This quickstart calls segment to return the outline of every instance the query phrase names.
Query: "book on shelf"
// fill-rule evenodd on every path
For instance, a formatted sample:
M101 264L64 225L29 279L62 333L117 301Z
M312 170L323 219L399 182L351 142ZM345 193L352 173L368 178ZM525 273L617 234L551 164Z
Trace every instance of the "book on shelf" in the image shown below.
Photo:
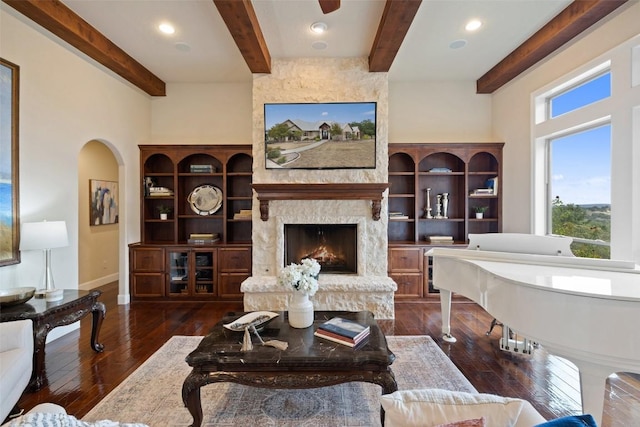
M219 237L219 233L191 233L189 236L190 239L213 239Z
M452 244L454 241L453 236L443 235L435 235L431 236L427 236L426 238L429 242L433 243L442 244Z
M218 236L217 238L207 239L188 239L187 242L188 244L203 245L212 244L221 240Z
M490 195L494 195L494 190L491 188L477 188L471 192L471 195L476 196Z
M497 176L487 180L486 184L487 188L491 189L493 195L498 195L498 178Z
M369 336L369 333L362 336L357 340L346 338L340 335L329 332L321 329L317 329L313 335L324 339L351 347L356 347L365 342Z
M190 166L190 172L193 173L212 173L216 171L215 167L213 165L207 164L193 164L191 165Z
M252 210L248 209L241 209L240 211L235 213L233 219L251 219L252 217Z
M317 326L319 330L341 337L346 340L356 342L364 336L368 335L370 332L370 327L351 320L339 317L335 317Z
M409 219L409 216L404 214L403 212L389 212L389 218L392 219Z

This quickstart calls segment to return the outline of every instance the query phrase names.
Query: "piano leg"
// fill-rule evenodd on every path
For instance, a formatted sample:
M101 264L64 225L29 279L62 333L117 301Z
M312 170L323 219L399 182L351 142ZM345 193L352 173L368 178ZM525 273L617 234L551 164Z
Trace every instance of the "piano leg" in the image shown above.
M606 381L609 375L615 372L616 368L599 365L584 361L579 361L573 360L579 370L580 378L582 405L583 413L592 415L596 421L597 425L601 425L603 412L606 387Z
M458 340L450 334L450 330L451 300L452 292L448 290L440 289L441 314L442 318L442 326L443 340L450 343L454 343Z

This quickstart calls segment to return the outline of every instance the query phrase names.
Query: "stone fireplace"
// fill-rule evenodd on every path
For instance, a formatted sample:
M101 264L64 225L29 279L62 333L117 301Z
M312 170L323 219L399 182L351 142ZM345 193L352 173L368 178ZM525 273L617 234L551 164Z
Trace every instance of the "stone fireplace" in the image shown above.
M357 274L357 224L284 224L284 266L294 263L298 263L305 258L315 259L320 264L322 272L337 274Z
M271 74L254 75L253 90L253 154L254 162L253 179L254 197L252 242L253 246L252 267L253 275L242 284L245 310L286 310L289 291L277 285L276 275L286 264L286 251L285 226L310 224L323 225L355 225L355 271L349 273L321 271L319 292L313 297L314 307L321 310L371 310L377 318L394 318L393 293L398 286L387 276L387 188L388 152L387 148L388 110L388 85L386 73L369 73L367 58L303 58L287 60L273 59ZM265 168L264 129L264 103L327 102L339 102L375 101L377 105L376 120L376 168L372 169L298 170Z

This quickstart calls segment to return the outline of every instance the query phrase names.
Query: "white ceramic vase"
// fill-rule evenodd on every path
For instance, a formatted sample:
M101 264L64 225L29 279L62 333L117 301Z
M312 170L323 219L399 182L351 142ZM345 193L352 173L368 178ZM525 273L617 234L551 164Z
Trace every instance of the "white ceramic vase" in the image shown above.
M309 327L313 324L314 316L314 310L312 302L309 300L309 296L307 293L303 292L294 291L288 307L288 317L290 326L296 328L305 328Z

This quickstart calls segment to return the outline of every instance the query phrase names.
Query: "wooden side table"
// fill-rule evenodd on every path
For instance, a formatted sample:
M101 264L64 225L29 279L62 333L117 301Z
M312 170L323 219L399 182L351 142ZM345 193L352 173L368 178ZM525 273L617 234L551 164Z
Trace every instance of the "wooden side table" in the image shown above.
M93 316L91 339L91 348L97 352L103 352L104 346L98 342L98 336L106 311L105 305L96 299L103 293L98 290L86 291L65 289L63 299L55 302L46 302L44 298L33 298L26 303L15 306L3 308L0 312L0 322L29 319L33 321L34 348L32 377L28 386L28 391L37 391L47 383L45 368L45 346L48 333L56 327L68 325L80 320L91 312Z

